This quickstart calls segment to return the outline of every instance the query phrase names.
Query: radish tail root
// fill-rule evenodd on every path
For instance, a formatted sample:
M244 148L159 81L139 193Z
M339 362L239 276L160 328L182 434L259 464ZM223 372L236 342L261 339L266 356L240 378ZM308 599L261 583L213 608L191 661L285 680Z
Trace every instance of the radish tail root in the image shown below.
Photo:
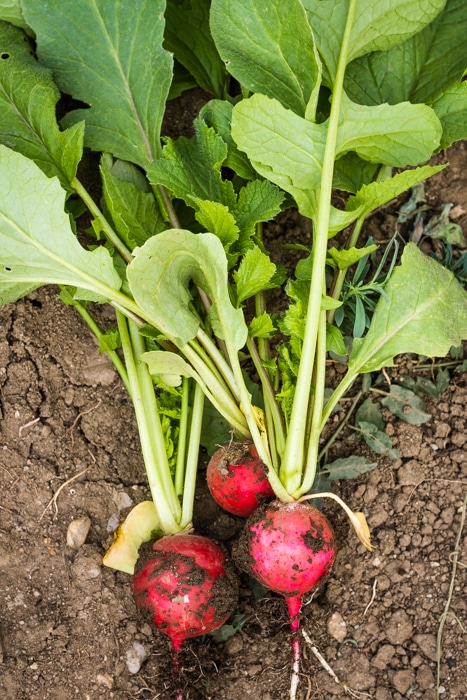
M183 700L183 694L181 688L181 678L180 667L179 652L181 647L181 643L173 641L172 645L174 650L173 661L173 668L172 673L175 690L175 700Z
M290 627L292 634L292 670L290 692L290 700L296 700L296 695L299 681L300 661L300 654L299 629L300 620L301 596L286 597L286 599L289 615Z

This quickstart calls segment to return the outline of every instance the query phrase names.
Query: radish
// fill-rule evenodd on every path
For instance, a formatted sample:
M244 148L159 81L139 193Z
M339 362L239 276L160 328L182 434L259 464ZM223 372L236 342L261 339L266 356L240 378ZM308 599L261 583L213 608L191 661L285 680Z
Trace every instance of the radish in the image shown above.
M231 442L229 445L219 448L210 459L207 469L207 482L209 490L215 501L225 510L237 516L246 517L250 516L258 507L263 502L274 498L274 493L266 476L264 466L253 443L239 442Z
M167 635L171 640L174 652L178 653L184 640L209 633L221 626L233 612L237 604L238 586L235 575L229 566L220 547L208 538L184 533L164 536L145 549L137 564L133 582L133 589L137 607L151 611L155 626Z
M299 663L300 651L298 634L301 603L302 595L311 591L331 568L335 555L334 534L331 526L326 517L317 509L305 502L283 503L276 500L267 506L259 508L248 520L235 553L235 560L239 568L251 574L261 583L269 589L286 597L292 634L293 668L290 698L295 698L299 675Z

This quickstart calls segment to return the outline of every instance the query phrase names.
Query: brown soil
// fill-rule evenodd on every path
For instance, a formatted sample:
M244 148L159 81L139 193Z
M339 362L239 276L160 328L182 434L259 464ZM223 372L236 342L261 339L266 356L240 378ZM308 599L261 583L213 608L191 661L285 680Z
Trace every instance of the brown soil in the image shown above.
M102 557L116 526L131 505L149 498L130 401L114 370L74 311L58 302L54 288L46 288L0 311L1 460L0 474L0 685L7 700L172 699L172 656L168 639L137 617L128 575L102 567ZM346 695L345 684L362 696L377 700L436 699L437 632L449 596L453 593L441 641L441 697L456 700L467 697L465 689L467 674L465 572L459 565L451 588L454 561L467 562L465 532L455 553L467 483L467 383L465 373L452 372L451 383L438 403L427 404L433 420L421 426L409 426L386 413L386 428L399 452L398 460L380 459L378 468L354 481L337 483L335 489L353 509L366 512L376 549L369 554L358 542L344 514L334 504L325 506L336 532L339 553L325 585L313 601L305 600L302 627L341 682L334 680L303 638L299 700L324 699ZM285 602L273 593L261 596L246 576L242 580L238 611L246 617L244 626L226 641L217 643L210 637L188 641L180 658L185 700L287 699L289 686L290 642ZM452 166L427 185L430 206L453 202L452 219L467 228L467 145L462 143L449 150ZM196 529L232 547L243 524L239 519L219 511L201 480L196 503ZM270 231L278 256L283 242L310 240L297 218L286 213ZM92 525L85 544L75 550L67 544L67 529L71 520L88 515ZM387 208L374 216L367 229L389 238L394 230L394 208ZM346 432L333 447L332 458L365 448L351 445Z

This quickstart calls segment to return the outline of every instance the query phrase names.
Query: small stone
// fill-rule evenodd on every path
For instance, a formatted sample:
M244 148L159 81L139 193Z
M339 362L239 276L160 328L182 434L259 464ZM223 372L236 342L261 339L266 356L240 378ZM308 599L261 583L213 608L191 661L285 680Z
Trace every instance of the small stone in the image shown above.
M131 648L127 650L126 655L126 664L129 672L134 675L134 674L138 673L143 663L148 656L148 652L145 646L137 642L134 642Z
M102 685L110 689L113 689L114 685L114 681L113 677L108 674L99 674L96 676L96 680L97 684Z
M91 526L91 521L89 517L83 515L83 517L73 520L69 523L67 531L67 545L74 549L79 549L85 542Z
M347 627L346 623L343 618L339 612L335 612L328 621L327 628L329 635L335 639L340 643L346 638L347 632Z
M372 662L372 666L379 669L383 670L387 667L394 656L395 652L394 646L386 644L379 648L375 657Z
M237 634L228 639L225 645L225 649L228 655L233 655L243 650L244 645L242 637Z

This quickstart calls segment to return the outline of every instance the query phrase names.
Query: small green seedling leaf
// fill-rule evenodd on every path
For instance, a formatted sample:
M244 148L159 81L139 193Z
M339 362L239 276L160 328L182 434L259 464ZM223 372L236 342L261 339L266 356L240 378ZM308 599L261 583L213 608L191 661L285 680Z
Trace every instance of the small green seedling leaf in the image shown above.
M0 146L0 244L1 254L0 277L0 304L12 302L36 288L48 283L78 287L75 298L100 301L111 298L114 291L119 289L121 281L113 266L109 252L103 246L88 252L81 246L71 229L70 220L64 209L66 195L57 178L50 179L30 160L4 146Z
M236 288L236 294L237 306L240 306L244 300L253 296L259 292L276 286L270 282L276 271L276 266L271 261L268 255L264 254L256 245L245 253L238 268L233 275Z
M362 436L368 446L377 454L386 455L391 459L396 459L398 456L398 450L393 447L391 437L381 430L374 424L363 421L359 421L357 424L358 431Z
M161 125L172 77L173 57L163 46L165 0L134 0L130 2L109 2L105 0L77 0L71 3L60 0L48 0L46 13L43 5L33 0L23 0L22 7L25 19L36 34L38 55L41 63L51 70L61 91L89 105L88 109L77 109L67 115L64 122L67 126L85 120L85 144L92 150L111 153L118 157L145 167L159 154Z
M331 264L341 270L347 269L356 263L365 256L374 252L378 249L377 245L373 244L362 248L355 248L355 247L339 250L336 248L331 247L328 251L328 264Z
M298 0L270 0L267 4L262 0L236 0L235 4L228 0L211 0L211 30L219 52L229 71L243 87L254 93L261 93L277 100L285 107L304 117L314 89L319 88L320 70L312 33L302 3Z
M270 315L266 313L260 315L253 318L250 323L248 329L250 337L255 338L272 338L277 332L277 330Z
M390 395L383 398L380 402L395 415L411 425L420 425L430 420L432 416L424 410L425 405L421 398L412 391L396 384L392 384L390 388Z
M218 629L211 633L212 637L216 643L222 643L226 641L235 634L243 627L247 620L247 615L243 613L235 615L232 619L232 622L223 625Z
M327 323L326 326L326 345L327 351L333 353L339 357L345 357L347 354L347 350L344 339L342 333L335 325Z
M227 277L227 259L221 241L212 233L196 234L180 229L170 229L151 238L141 247L134 251L135 257L128 267L127 275L132 294L139 305L157 319L157 327L181 348L196 336L200 321L190 308L192 294L189 288L191 281L203 289L212 303L209 315L214 331L219 338L229 338L238 350L246 343L247 329L241 309L235 309L230 302Z
M330 480L343 480L355 478L364 473L373 470L378 466L377 462L371 462L363 456L352 455L348 457L338 459L328 464L322 469L322 473L326 474L327 473Z
M355 339L349 361L349 371L356 373L375 371L385 366L391 366L396 355L404 353L416 353L429 357L446 355L451 346L460 344L461 340L467 338L467 294L459 284L452 273L425 255L413 244L408 244L404 250L400 266L395 268L391 277L385 286L385 294L380 297L373 316L369 331L363 339Z

